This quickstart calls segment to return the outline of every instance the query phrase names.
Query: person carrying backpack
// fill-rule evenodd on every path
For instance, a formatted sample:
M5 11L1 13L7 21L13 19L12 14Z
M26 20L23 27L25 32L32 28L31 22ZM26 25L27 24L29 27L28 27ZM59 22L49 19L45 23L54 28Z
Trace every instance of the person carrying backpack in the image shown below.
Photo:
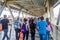
M25 40L25 35L26 37L27 28L26 30L27 26L26 27L27 23L27 19L25 18L24 18L24 23L22 24L21 31L23 34L23 40Z

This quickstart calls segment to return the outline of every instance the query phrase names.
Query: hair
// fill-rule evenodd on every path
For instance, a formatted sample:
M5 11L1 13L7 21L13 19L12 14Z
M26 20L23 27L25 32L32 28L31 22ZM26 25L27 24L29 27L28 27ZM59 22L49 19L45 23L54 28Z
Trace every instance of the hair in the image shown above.
M42 16L39 18L42 20L44 20L44 17Z
M26 20L28 19L24 18L24 22L28 21Z
M19 20L19 17L17 17L17 20Z
M49 18L46 18L46 20L49 20Z
M6 16L8 15L4 15L4 18L8 17Z
M50 22L49 21L49 18L46 18L46 23L47 21L49 25Z

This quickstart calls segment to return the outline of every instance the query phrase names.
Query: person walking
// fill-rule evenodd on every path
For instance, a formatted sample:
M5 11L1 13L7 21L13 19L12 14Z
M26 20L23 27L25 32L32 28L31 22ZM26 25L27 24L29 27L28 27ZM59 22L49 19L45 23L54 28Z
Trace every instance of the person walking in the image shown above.
M14 20L14 27L16 35L16 40L19 40L19 36L21 25L19 18L18 16L16 20Z
M27 22L26 27L26 40L28 40L29 34L29 20L27 18L27 20L26 24Z
M50 32L52 28L51 23L49 20L49 18L46 18L46 21L48 25L46 28L47 32L46 37L47 35L47 40L50 40Z
M31 19L30 27L31 39L31 40L35 40L35 32L36 24L34 19Z
M46 31L47 23L48 22L44 21L44 17L42 15L40 18L41 20L36 24L39 35L40 36L40 40L47 40L46 37Z
M24 21L21 28L21 32L23 33L23 40L25 40L27 29L26 30L27 25L26 27L27 23L27 19L25 18L24 17Z
M4 31L4 35L2 40L6 39L4 38L7 37L7 40L9 40L9 38L7 34L8 32L8 26L9 20L7 19L7 15L4 15L4 19L1 20L2 26L2 30Z

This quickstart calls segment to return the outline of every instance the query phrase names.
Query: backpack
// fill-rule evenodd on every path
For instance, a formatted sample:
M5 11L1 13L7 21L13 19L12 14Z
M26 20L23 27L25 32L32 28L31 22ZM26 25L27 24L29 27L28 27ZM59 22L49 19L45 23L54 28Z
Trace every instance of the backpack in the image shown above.
M27 29L26 31L26 23L24 24L23 22L22 28L22 32L25 33L26 33Z
M47 27L46 26L47 31L51 31L51 27L50 22Z
M23 36L24 37L22 32L20 32L20 36L19 40L23 40Z

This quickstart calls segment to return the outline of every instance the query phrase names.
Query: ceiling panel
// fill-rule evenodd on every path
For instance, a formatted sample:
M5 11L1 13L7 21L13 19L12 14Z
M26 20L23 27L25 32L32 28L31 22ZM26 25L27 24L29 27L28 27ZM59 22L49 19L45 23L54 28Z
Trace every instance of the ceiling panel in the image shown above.
M44 11L45 7L44 7L44 2L45 2L45 0L9 0L7 1L7 4L12 4L15 5L14 7L19 8L19 9L21 8L24 9L34 14L34 15L36 15L36 16L40 16L41 14L44 14L45 11ZM19 8L20 7L20 8Z

